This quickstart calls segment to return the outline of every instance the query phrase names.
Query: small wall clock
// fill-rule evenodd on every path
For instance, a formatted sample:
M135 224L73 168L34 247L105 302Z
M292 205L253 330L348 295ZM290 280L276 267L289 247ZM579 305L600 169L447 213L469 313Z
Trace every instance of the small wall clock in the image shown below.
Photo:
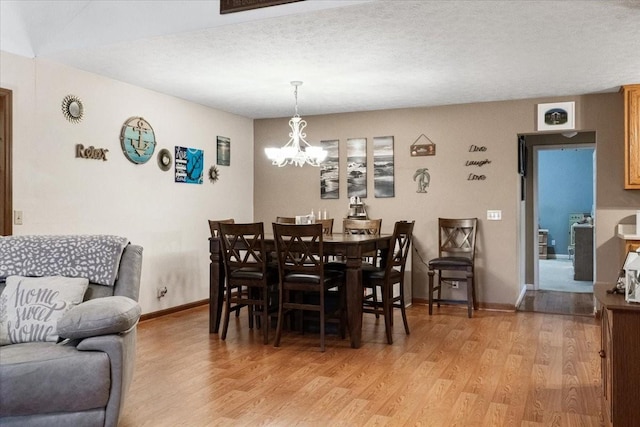
M155 135L152 127L143 117L131 117L123 124L120 137L122 149L125 157L135 164L142 164L147 162L153 155L156 145Z

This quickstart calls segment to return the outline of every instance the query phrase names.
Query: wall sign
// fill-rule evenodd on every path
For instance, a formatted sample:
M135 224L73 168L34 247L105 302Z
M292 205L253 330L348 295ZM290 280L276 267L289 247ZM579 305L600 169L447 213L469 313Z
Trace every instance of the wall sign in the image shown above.
M436 146L426 135L422 134L413 142L410 147L410 154L412 157L423 156L435 156L436 152ZM419 141L422 144L418 144Z
M175 182L181 183L203 184L203 171L204 155L203 150L176 146L175 149Z
M109 150L107 149L95 148L94 146L90 146L86 148L81 144L76 144L76 158L82 158L100 160L107 161L106 154Z
M469 167L469 166L481 168L486 165L491 164L491 160L484 158L486 159L474 160L468 160L465 162L465 166ZM482 174L473 173L469 173L467 177L467 181L482 181L486 180L486 175ZM486 146L479 146L472 144L469 148L469 153L484 153L488 150Z

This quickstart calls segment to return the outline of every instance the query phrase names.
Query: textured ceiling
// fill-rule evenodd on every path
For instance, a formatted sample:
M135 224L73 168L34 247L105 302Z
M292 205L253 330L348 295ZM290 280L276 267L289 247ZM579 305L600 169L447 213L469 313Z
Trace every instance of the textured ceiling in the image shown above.
M251 118L282 117L293 114L293 90L289 81L303 80L298 95L300 115L439 105L616 91L621 84L640 83L640 1L509 1L311 0L220 16L218 1L25 1L0 0L0 49L20 55L50 59L84 70Z

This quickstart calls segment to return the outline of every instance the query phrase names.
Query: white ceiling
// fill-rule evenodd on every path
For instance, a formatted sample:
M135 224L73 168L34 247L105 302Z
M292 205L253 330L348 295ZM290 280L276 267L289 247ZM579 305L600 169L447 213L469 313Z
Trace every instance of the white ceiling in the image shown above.
M218 1L30 0L0 0L0 50L30 57L44 58L184 99L251 118L284 117L294 113L292 80L304 81L298 92L300 115L306 115L542 97L561 96L617 91L621 84L640 83L640 0L530 1L310 0L220 16Z

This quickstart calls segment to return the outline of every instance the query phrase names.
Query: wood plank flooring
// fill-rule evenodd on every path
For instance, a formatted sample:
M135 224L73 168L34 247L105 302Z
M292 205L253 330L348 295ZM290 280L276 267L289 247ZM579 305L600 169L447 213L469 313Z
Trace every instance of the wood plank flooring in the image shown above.
M120 427L147 426L463 426L602 426L600 371L600 327L595 318L537 313L477 311L472 319L466 318L466 307L442 307L429 316L425 305L413 305L408 310L411 335L405 336L399 315L395 317L394 345L386 345L383 320L365 314L362 349L350 349L349 340L330 335L325 353L319 352L319 337L314 334L285 333L279 348L262 344L260 332L249 330L246 313L232 321L226 341L208 333L208 307L204 306L143 322L139 325L137 363L133 381L128 394Z
M575 315L590 316L594 316L594 298L593 293L580 293L564 292L544 290L527 290L523 299L518 308L519 311L523 311L543 313L566 314Z

